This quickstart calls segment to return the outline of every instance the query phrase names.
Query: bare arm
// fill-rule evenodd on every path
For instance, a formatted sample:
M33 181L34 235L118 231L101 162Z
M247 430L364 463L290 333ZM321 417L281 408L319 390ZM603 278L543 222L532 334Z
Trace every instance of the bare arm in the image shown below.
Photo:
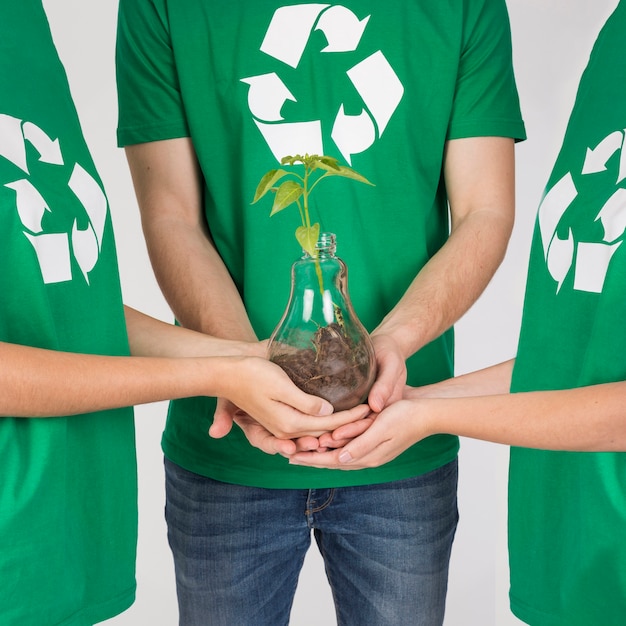
M403 395L405 399L468 397L503 394L507 394L510 390L513 367L516 360L512 359L505 362L429 385L418 387L407 386Z
M378 351L390 363L395 360L397 366L384 367L370 398L372 409L379 411L388 403L388 399L398 397L404 384L399 364L447 329L465 313L483 291L504 257L514 220L514 143L512 139L497 137L479 137L449 141L446 149L444 173L451 211L451 233L449 239L418 274L403 297L372 334Z
M566 390L440 398L422 397L397 402L379 414L367 431L341 448L325 453L297 453L292 458L292 463L328 468L358 469L378 466L391 460L417 441L434 434L446 433L519 447L567 451L626 451L626 411L623 400L626 393L626 382L617 382Z
M120 407L208 392L217 384L217 375L221 375L217 360L202 362L191 359L178 359L139 357L114 357L60 352L0 342L0 416L41 417L69 415Z
M205 222L201 198L201 177L193 146L189 137L135 145L125 148L141 213L143 228L152 265L159 284L167 301L179 322L185 327L220 337L252 341L256 339L239 294L228 271L213 244Z
M224 339L162 322L129 307L125 307L125 315L131 352L133 356L171 357L234 356L265 356L265 345L256 341L250 342Z
M131 348L136 356L126 357L102 356L60 352L0 342L0 416L33 418L72 415L174 398L201 395L216 395L230 399L245 412L261 420L276 437L288 439L311 433L317 435L337 428L362 416L364 410L332 414L332 406L320 398L305 394L294 386L282 370L265 359L252 356L258 349L258 345L217 339L203 334L169 325L127 308L126 313Z
M428 407L430 400L425 400L424 413L430 423L427 429L436 432L449 432L463 436L516 446L556 450L605 451L626 451L626 412L624 405L626 382L595 385L568 390L530 392L443 400ZM420 413L420 402L416 401L415 409ZM443 412L448 410L450 414L444 417Z

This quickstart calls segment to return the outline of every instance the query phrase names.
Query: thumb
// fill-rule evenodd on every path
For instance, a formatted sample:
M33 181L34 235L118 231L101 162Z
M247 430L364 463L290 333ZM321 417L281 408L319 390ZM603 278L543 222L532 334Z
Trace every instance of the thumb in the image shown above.
M357 462L361 465L364 458L374 451L386 439L384 430L380 430L380 420L374 419L369 428L346 444L340 451L338 457L339 462L343 465L348 465Z
M324 417L332 415L334 411L334 408L330 402L321 397L309 394L298 389L296 389L298 393L298 397L294 396L290 399L294 401L292 406L301 412L313 416L320 417Z
M368 403L373 413L380 413L386 406L393 393L393 389L395 381L383 375L375 382L370 391L368 398Z
M231 412L225 407L225 403L218 400L218 403L214 415L213 422L208 431L210 436L214 438L222 438L229 434L232 428L233 420Z

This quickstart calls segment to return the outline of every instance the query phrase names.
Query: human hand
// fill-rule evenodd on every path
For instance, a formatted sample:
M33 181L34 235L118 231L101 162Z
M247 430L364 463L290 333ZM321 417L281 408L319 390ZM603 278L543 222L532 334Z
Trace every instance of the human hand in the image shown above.
M209 429L209 435L215 438L221 438L229 434L232 428L236 414L241 411L234 403L225 398L217 398L217 402L215 411L213 421ZM266 356L268 340L254 342L236 341L229 342L235 347L232 354L264 358Z
M365 415L367 407L361 407L357 410L334 413L332 405L326 400L305 393L295 386L282 369L264 359L253 357L232 357L224 360L220 384L224 392L219 394L229 399L230 403L220 402L210 434L216 437L224 436L229 432L233 420L240 417L238 409L256 420L265 430L278 439L299 439L305 437L317 437ZM305 440L304 446L307 450L313 445L310 440Z
M373 333L371 337L375 352L377 365L377 377L369 393L368 402L373 412L378 413L392 403L402 398L403 393L406 382L407 372L405 358L398 343L389 335Z
M222 438L229 434L232 428L236 415L241 410L232 402L225 398L217 398L216 408L214 414L213 421L208 431L210 436L214 438Z
M375 352L377 365L377 377L369 393L368 400L372 413L376 414L394 402L402 398L406 385L406 364L399 346L389 335L374 333L371 337ZM373 424L373 416L344 425L332 432L320 437L320 447L333 449L343 447L350 441L359 436Z
M321 438L330 435L326 433L319 438L311 436L305 436L295 439L283 439L276 437L262 425L244 412L239 410L234 414L234 421L243 431L250 444L268 454L279 454L288 457L298 452L316 452L326 450L322 447ZM369 413L368 405L361 405L343 413L350 414L352 420L363 421L363 416ZM334 444L340 446L340 441ZM335 417L339 416L338 412Z
M509 393L510 389L514 360L513 359L472 372L450 378L431 384L419 387L405 387L404 397L408 399L418 398L461 398L496 395Z
M296 465L303 465L321 468L351 470L377 467L394 459L412 445L427 436L434 434L434 429L429 425L428 412L429 406L427 402L400 400L391 405L374 418L365 432L340 448L323 452L298 452L291 456L290 463Z
M370 427L374 420L375 416L371 411L368 405L364 405L367 409L366 416L358 420L339 427L339 428L332 432L326 433L320 436L318 440L319 444L319 451L325 451L329 449L334 449L344 447L348 442L362 434Z

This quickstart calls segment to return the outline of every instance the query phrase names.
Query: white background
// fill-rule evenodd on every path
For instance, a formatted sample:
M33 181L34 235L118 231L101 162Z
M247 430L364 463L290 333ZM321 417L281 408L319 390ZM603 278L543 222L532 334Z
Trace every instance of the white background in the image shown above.
M461 373L510 358L515 352L521 314L527 257L535 213L567 123L578 81L598 31L619 0L507 0L511 17L516 74L529 140L517 146L517 222L506 260L481 299L458 325L457 370ZM115 147L115 128L117 115L113 59L117 3L92 0L44 0L60 55L65 64L85 134L109 196L118 248L125 303L170 322L172 318L153 278L142 237L136 204L123 152ZM446 626L513 626L520 623L508 610L508 576L506 546L506 484L508 448L464 439L460 456L459 506L461 518L452 557ZM168 626L178 623L172 566L163 519L163 477L160 437L165 417L165 402L139 407L136 412L140 486L140 535L137 571L138 591L136 604L126 613L108 622L113 626L139 625ZM335 622L331 598L317 551L313 547L307 558L298 589L291 622L293 626L332 626Z

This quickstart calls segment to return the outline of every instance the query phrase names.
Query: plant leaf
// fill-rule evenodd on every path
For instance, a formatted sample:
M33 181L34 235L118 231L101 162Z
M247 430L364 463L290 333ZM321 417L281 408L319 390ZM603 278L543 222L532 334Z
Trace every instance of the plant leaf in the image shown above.
M327 171L339 171L340 167L336 158L328 156L322 156L317 159L312 165L312 169L321 169Z
M276 191L276 194L270 215L270 217L299 200L303 193L303 187L296 181L289 180L281 184Z
M368 185L375 186L375 185L362 175L357 172L351 168L346 166L339 166L336 168L331 168L321 167L327 171L327 175L344 177L364 183Z
M284 156L280 161L282 165L290 165L292 166L298 163L305 163L305 157L298 155L290 156Z
M314 223L311 227L301 226L296 229L296 238L303 250L305 250L310 256L315 257L316 253L315 247L319 237L320 226L319 223Z
M279 169L272 169L266 173L258 184L252 204L258 202L267 192L271 190L278 180L289 174L287 171Z

